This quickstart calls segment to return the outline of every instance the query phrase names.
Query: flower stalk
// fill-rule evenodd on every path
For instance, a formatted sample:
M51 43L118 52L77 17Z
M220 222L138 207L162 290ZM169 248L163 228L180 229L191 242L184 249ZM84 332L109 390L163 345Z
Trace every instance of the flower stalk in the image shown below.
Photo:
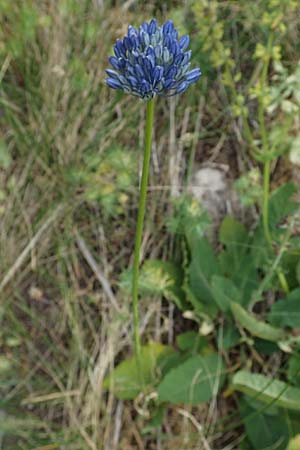
M178 32L171 20L168 20L161 26L153 19L149 22L144 21L138 29L129 24L127 35L122 39L118 39L114 46L114 55L110 56L109 61L112 67L105 70L108 76L105 81L110 88L119 90L147 101L146 128L143 166L140 190L134 254L132 289L134 339L136 358L139 374L141 367L141 354L139 308L138 299L138 288L140 253L145 212L152 137L154 102L155 96L168 97L183 93L189 86L197 81L201 76L200 68L191 68L191 59L192 51L187 49L189 45L189 35L184 35L179 38Z
M149 169L151 153L152 137L154 106L154 99L152 98L147 102L146 121L145 143L144 148L144 154L142 174L140 188L138 212L135 241L133 270L132 287L133 316L134 322L134 338L136 358L139 366L141 352L140 333L139 329L140 327L139 313L138 296L138 283L139 275L140 253L144 220L146 203Z

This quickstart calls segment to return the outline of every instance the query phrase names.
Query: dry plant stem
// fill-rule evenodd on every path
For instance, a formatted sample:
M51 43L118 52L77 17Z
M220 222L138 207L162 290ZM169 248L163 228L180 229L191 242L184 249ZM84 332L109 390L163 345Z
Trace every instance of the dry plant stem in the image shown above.
M134 255L134 257L132 287L133 314L134 324L134 335L135 351L138 368L140 368L140 363L141 347L139 329L139 321L138 294L139 262L140 264L140 252L144 220L145 212L147 188L151 152L152 134L153 123L154 103L154 99L150 99L147 104L146 121L146 130L145 139L144 156L142 174L140 189L138 213L137 222Z

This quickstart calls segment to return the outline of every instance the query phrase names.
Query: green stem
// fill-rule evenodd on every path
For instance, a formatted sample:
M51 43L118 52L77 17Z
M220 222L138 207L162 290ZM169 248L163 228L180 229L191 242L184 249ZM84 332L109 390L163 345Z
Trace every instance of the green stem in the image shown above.
M270 178L270 160L266 160L264 164L263 185L263 225L265 238L268 244L272 248L272 239L269 227L269 200ZM287 293L289 292L289 287L286 278L284 274L280 269L276 269L276 273L281 286L284 292Z
M261 95L259 99L258 112L258 117L260 128L262 143L262 151L265 158L263 174L263 226L264 230L265 238L269 245L272 246L272 240L269 228L269 201L270 179L270 161L268 157L268 148L267 133L265 124L264 109L263 97ZM262 89L264 89L266 85L267 80L267 76L270 59L269 56L263 63L261 78ZM267 46L269 52L273 41L273 33L270 33L268 41Z
M153 121L154 105L154 99L150 99L147 104L146 121L146 128L143 165L140 189L138 213L136 231L134 254L133 274L132 285L133 316L134 322L134 338L136 358L139 368L140 366L140 361L141 347L139 329L139 318L138 295L139 264L140 262L140 252L144 220L145 212L147 188L151 151Z
M272 245L272 240L269 228L269 199L270 177L270 161L268 160L264 162L263 184L263 223L265 238L269 245Z
M262 143L262 151L265 158L263 176L263 224L265 239L272 250L272 239L269 227L269 202L270 180L270 164L267 134L265 119L265 109L262 95L261 97L260 95L258 109L258 117L260 128ZM261 80L262 89L264 89L267 83L267 77L270 60L270 55L264 62L262 69ZM277 269L276 272L278 279L284 292L289 292L289 289L287 281L284 275L280 269ZM271 32L269 36L267 46L268 52L270 52L273 44L274 34Z

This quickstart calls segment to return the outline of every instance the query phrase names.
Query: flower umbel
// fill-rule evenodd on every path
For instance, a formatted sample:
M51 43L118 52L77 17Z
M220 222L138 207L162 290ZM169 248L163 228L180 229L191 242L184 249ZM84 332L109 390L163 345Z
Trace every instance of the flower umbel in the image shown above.
M114 89L119 89L139 97L146 100L153 98L155 95L166 96L171 96L185 91L189 86L200 78L201 72L199 68L190 69L191 50L185 51L189 44L189 36L185 35L178 39L178 33L173 24L169 19L163 26L159 27L155 19L152 19L149 23L145 22L140 26L138 30L132 26L128 26L128 34L122 40L118 39L114 47L115 56L111 56L109 60L114 70L107 69L108 78L106 80L107 85Z

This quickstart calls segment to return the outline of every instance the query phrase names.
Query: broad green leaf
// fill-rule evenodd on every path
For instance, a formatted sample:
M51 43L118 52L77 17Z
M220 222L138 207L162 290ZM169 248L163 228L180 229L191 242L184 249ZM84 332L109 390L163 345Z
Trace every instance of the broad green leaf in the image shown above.
M248 235L244 225L239 222L230 216L226 216L223 221L220 227L219 234L219 238L221 243L227 246L232 246L239 247L243 249L245 248L244 246L248 239Z
M268 449L285 450L290 437L289 428L288 424L284 417L277 415L269 415L265 414L259 410L252 409L244 400L240 405L241 416L244 423L247 436L254 448L256 450Z
M284 331L278 328L273 327L266 323L258 320L253 314L248 312L241 306L236 303L231 302L231 308L232 312L237 322L243 326L243 328L247 329L251 334L259 338L275 342L282 340L286 337Z
M252 397L264 403L274 403L276 406L296 411L300 411L300 389L294 387L282 381L259 374L254 374L243 370L238 372L233 376L232 385L234 389Z
M236 326L230 323L226 325L225 324L224 330L220 330L219 335L217 339L217 344L220 348L224 350L228 350L233 347L239 343L241 337L239 332Z
M292 183L286 183L278 188L271 194L269 204L269 217L270 225L274 227L285 217L289 214L295 211L299 208L299 205L294 201L290 198L297 192L295 185Z
M257 290L259 285L260 281L254 262L251 258L250 253L247 252L244 257L240 261L240 266L237 270L232 279L239 290L241 294L241 303L244 307L248 307L252 300L253 293Z
M256 269L262 270L265 274L266 269L270 266L270 249L268 245L266 245L265 237L263 228L262 224L258 224L260 225L255 229L251 243L251 249L249 257L251 258L252 263Z
M290 357L288 363L287 378L290 383L298 387L300 387L300 356L295 354Z
M184 362L188 357L188 355L180 353L177 351L173 351L168 354L164 355L164 357L160 359L160 360L157 366L160 378L161 378L167 374L170 370L178 366Z
M267 415L278 416L281 410L280 408L273 403L266 405L254 397L250 397L246 395L242 397L242 402L245 402L251 409L256 410L262 410L263 414Z
M224 312L230 311L230 303L235 302L240 303L240 293L238 289L230 279L221 276L213 275L211 283L211 287L214 299L219 308Z
M225 375L225 369L220 355L214 353L206 356L194 356L185 361L183 364L171 370L164 378L158 387L158 394L160 402L170 402L174 404L182 403L186 403L194 405L201 403L207 402L215 396L224 383Z
M288 326L294 328L300 328L300 289L296 289L288 294L286 298L278 301L274 303L268 317L273 324L277 326Z
M220 273L217 259L214 254L213 250L207 239L202 238L200 239L196 239L190 244L191 262L187 272L188 278L188 287L196 301L205 306L206 314L212 317L216 316L217 309L214 302L210 284L212 276ZM197 304L192 305L197 309Z
M296 244L296 247L289 249L284 252L281 262L281 265L284 272L289 287L291 291L295 289L300 286L300 250L299 245Z
M188 331L178 335L176 338L176 342L178 346L181 351L188 351L194 353L199 352L204 349L208 347L208 343L207 339L194 331Z
M165 357L171 354L173 351L172 347L165 346L159 343L152 342L146 346L142 347L140 360L141 362L140 370L138 369L137 360L135 356L129 358L121 362L104 381L103 386L104 389L112 389L116 397L120 399L133 399L142 391L144 387L154 382L156 369L160 361Z
M208 321L212 321L212 317L215 317L217 313L217 310L214 303L212 307L208 308L206 303L200 301L199 299L190 288L187 282L184 286L184 291L186 295L186 298L191 305L190 308L192 305L192 317L189 318L191 318L197 321L198 321L199 317L207 319Z
M259 281L254 262L251 257L250 238L244 226L233 218L229 216L226 216L220 228L220 235L219 233L220 242L224 244L225 248L220 253L218 257L222 273L233 282L240 292L240 303L245 306L248 306L252 296L253 291L258 287Z

